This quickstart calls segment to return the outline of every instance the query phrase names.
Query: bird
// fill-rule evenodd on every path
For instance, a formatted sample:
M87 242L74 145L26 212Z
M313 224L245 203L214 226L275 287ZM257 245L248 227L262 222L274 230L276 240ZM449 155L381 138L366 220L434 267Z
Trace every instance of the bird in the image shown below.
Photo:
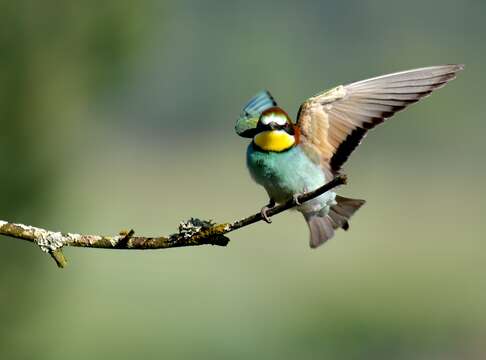
M301 204L297 201L300 194L315 190L340 174L342 167L352 152L358 147L369 131L395 114L447 84L465 67L461 64L449 64L412 69L371 78L346 85L340 85L311 97L304 101L298 110L295 123L277 103L268 90L262 90L247 102L236 122L235 131L239 136L252 139L247 148L246 155L246 163L251 176L256 183L264 187L269 197L269 202L261 210L261 216L267 222L271 222L267 214L268 210L293 198L297 205L296 210L302 213L308 225L310 233L310 248L317 248L335 235L336 229L348 230L350 217L365 204L365 200L349 198L337 195L335 191L330 191Z

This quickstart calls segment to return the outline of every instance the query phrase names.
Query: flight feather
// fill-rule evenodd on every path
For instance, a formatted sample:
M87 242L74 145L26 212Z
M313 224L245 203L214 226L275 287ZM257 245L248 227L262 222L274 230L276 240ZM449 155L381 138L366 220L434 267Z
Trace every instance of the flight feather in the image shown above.
M441 65L410 70L381 76L345 85L341 85L310 98L301 105L298 115L297 125L300 129L301 139L301 146L310 154L320 162L324 169L333 173L337 173L353 151L360 143L368 131L397 112L425 97L435 90L440 88L456 77L456 73L463 69L463 65Z

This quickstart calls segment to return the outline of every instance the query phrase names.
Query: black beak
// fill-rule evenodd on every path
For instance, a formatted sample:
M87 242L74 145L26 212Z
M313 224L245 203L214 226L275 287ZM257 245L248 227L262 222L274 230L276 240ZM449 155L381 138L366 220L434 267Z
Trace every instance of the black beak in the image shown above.
M284 129L284 126L279 125L273 122L272 122L268 124L264 124L260 123L257 127L257 128L259 132L264 131L280 130Z
M283 128L282 126L277 124L273 122L272 122L267 126L269 130L279 130Z
M294 134L294 130L291 124L288 123L284 125L280 125L276 123L272 122L270 124L266 125L262 125L259 127L256 128L260 131L283 130L292 135Z

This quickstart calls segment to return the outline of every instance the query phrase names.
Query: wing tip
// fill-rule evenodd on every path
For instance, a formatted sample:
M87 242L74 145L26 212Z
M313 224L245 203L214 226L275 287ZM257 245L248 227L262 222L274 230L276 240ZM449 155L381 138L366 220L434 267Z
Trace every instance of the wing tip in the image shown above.
M448 64L435 65L419 68L411 69L407 71L423 70L437 68L435 69L443 68L447 68L454 71L460 71L464 69L465 65L466 64L460 63L446 63Z
M451 63L453 64L447 64L435 66L438 68L442 68L447 69L448 73L453 74L455 74L459 72L464 70L465 66L465 64L461 63L456 63L458 64Z
M455 68L457 70L455 71L460 71L464 70L465 66L465 64L461 63L457 64L448 64L451 66Z

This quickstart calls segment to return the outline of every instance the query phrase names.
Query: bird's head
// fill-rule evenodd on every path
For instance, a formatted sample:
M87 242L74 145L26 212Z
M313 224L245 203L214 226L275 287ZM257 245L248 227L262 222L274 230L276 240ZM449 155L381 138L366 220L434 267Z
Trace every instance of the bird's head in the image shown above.
M264 151L280 152L290 149L296 142L296 128L285 111L278 107L271 107L261 113L255 131L253 139L254 144Z

